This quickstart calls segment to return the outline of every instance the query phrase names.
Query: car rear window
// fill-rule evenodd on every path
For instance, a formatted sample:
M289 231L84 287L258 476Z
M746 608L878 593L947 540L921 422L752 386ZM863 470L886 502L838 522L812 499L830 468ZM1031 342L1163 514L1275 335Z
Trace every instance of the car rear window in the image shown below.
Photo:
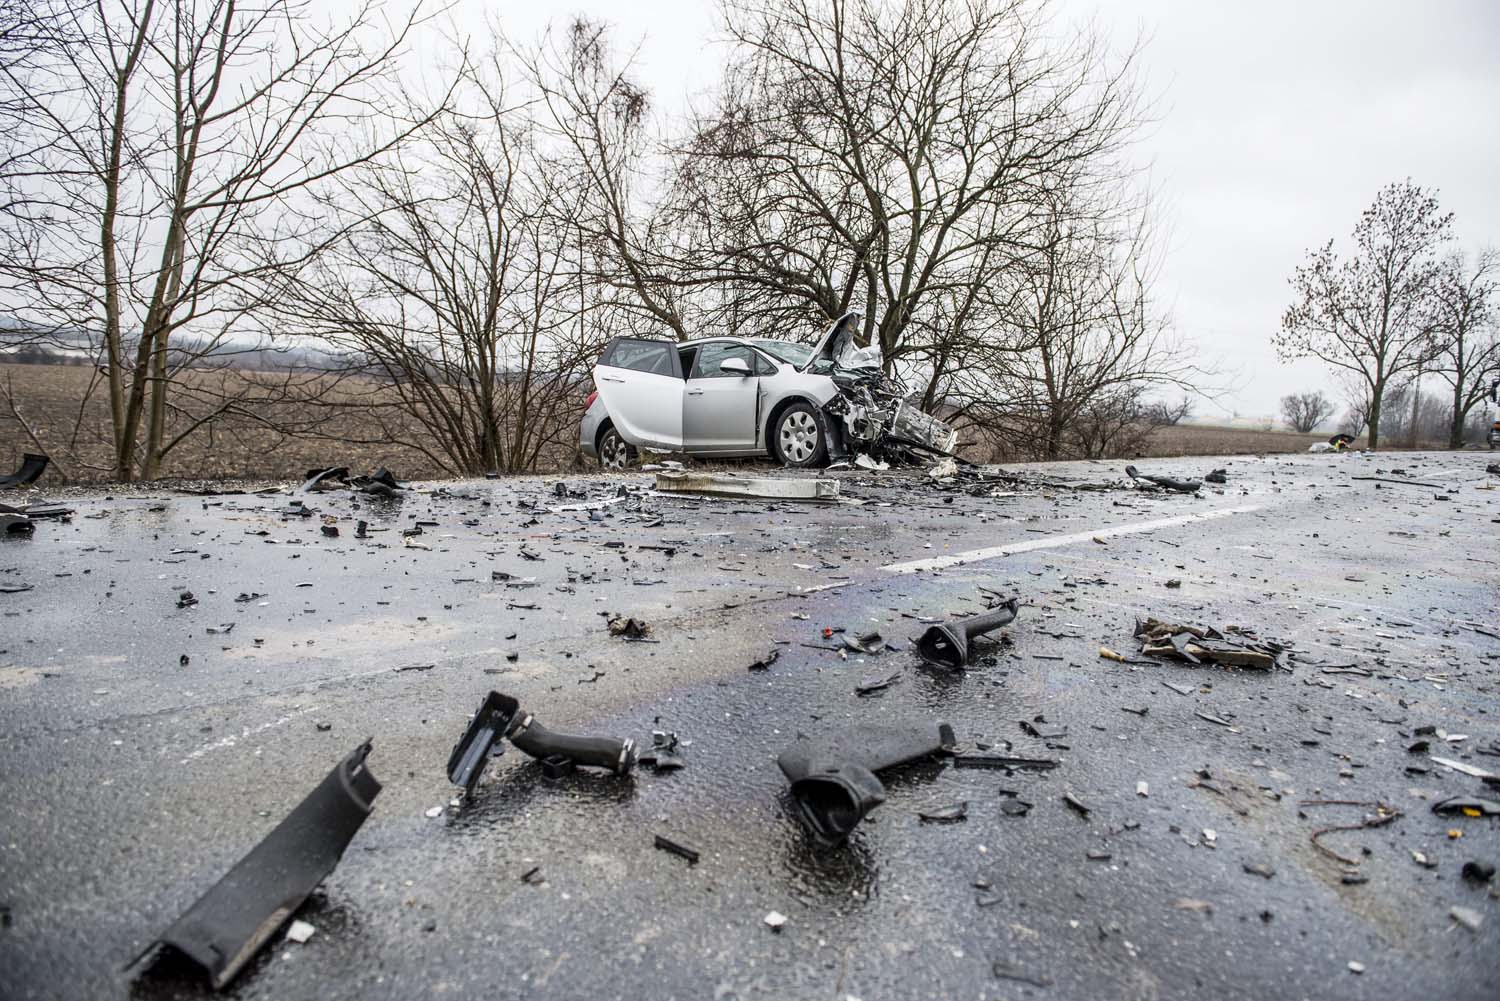
M621 339L616 342L601 361L603 365L662 375L674 375L671 356L673 345L668 342Z

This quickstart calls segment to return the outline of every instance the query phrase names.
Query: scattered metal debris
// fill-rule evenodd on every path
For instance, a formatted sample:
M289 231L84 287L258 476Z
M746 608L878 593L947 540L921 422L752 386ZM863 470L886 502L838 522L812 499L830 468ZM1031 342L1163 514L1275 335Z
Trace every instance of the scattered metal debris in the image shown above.
M1263 641L1239 642L1230 640L1215 629L1159 621L1153 617L1136 623L1134 634L1141 644L1141 652L1149 657L1179 660L1194 664L1211 663L1220 665L1268 670L1279 665L1285 649L1278 644Z

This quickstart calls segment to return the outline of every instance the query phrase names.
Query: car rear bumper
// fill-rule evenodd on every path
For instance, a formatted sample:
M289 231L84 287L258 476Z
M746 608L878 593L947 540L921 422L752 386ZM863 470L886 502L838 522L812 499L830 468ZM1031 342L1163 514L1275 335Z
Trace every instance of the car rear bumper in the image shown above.
M596 399L594 403L584 414L580 424L579 449L588 458L599 459L596 446L599 427L607 416L607 411L601 399Z

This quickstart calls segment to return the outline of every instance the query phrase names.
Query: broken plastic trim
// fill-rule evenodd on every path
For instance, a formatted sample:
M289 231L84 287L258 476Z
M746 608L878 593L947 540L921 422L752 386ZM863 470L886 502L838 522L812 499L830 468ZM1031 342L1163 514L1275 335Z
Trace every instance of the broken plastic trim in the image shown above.
M1186 493L1195 493L1201 488L1201 482L1197 480L1181 480L1170 477L1148 475L1140 473L1133 465L1128 465L1125 469L1126 474L1134 481L1144 481L1171 491Z
M884 787L874 772L934 754L955 744L954 733L948 723L927 723L901 727L871 725L859 726L822 737L805 739L784 751L778 758L778 765L790 783L790 791L798 816L822 846L840 845L868 812L886 800Z
M342 760L298 806L137 958L132 967L161 946L173 948L203 968L216 990L228 983L335 867L352 838L368 816L381 785L364 765L372 745L368 739Z
M926 663L951 671L960 670L969 663L969 641L979 635L1003 627L1015 620L1019 606L1018 598L1012 597L989 612L953 622L936 624L928 628L917 643L918 653Z
M620 775L629 774L636 762L634 739L581 736L550 731L521 709L517 699L492 690L485 699L450 754L447 769L450 781L471 795L489 759L503 752L503 740L508 739L523 752L544 762L561 757L580 765L606 768Z

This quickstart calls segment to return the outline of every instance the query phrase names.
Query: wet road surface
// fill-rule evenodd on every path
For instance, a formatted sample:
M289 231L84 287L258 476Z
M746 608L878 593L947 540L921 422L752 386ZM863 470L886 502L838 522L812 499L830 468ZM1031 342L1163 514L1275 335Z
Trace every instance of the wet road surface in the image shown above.
M1141 471L1193 476L1226 465L1230 482L1192 496L1126 490L1122 462L1051 465L1046 472L1112 491L990 486L979 496L932 486L919 474L840 473L846 503L831 506L644 496L586 511L551 509L608 500L647 474L566 478L584 497L554 497L554 478L427 484L397 502L344 494L184 496L160 489L74 497L72 522L40 522L33 538L0 542L0 583L33 585L0 597L0 998L203 997L205 987L160 969L134 981L122 969L368 735L383 793L338 867L298 915L319 929L304 946L276 941L226 992L244 998L1420 998L1500 997L1500 899L1459 875L1466 860L1500 862L1500 819L1435 816L1434 801L1500 793L1430 757L1500 772L1500 488L1473 453L1142 461ZM959 770L942 758L883 774L889 797L839 850L816 849L790 813L775 755L798 737L857 722L949 721L963 745L1058 760L1052 771ZM637 738L668 729L686 742L684 770L619 779L588 770L555 782L514 748L490 767L474 801L456 810L443 765L469 714L490 687L510 693L549 727ZM1250 631L1293 647L1290 673L1110 662L1101 645L1134 657L1133 621L1143 615ZM1021 616L962 676L919 668L909 649L923 618L977 613L991 594L1021 596ZM877 630L899 650L841 658L823 629ZM1347 865L1311 844L1313 832L1375 816L1377 803L1401 813L1391 824L1320 837ZM650 643L609 636L608 612L650 621ZM652 846L658 833L700 851L696 866ZM918 816L962 801L966 820L928 824ZM860 697L859 682L900 672L890 688ZM1455 905L1483 916L1475 931L1449 917ZM770 910L789 917L779 933L762 923ZM776 647L769 671L746 670Z

